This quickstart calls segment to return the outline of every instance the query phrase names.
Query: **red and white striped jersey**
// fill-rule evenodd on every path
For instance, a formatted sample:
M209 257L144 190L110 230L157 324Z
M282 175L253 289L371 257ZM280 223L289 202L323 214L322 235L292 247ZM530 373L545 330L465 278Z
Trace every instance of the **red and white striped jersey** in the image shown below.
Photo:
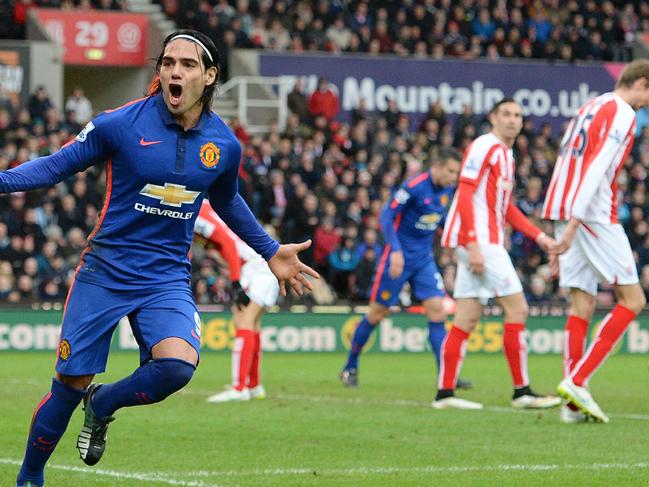
M460 182L469 182L476 186L472 198L475 233L475 238L469 238L466 228L463 228L458 207L458 192L456 192L447 217L442 238L442 246L452 248L465 245L473 239L480 245L489 244L504 245L506 215L514 186L514 160L512 150L492 133L488 133L477 138L466 150L459 178Z
M604 223L618 223L617 210L618 204L616 179L625 159L633 146L635 125L635 112L631 106L614 93L605 93L585 104L571 121L564 135L544 204L543 217L552 220L568 220L573 216L581 221Z
M217 214L210 205L207 199L204 199L200 211L195 224L194 232L209 240L217 240L220 238L228 238L234 241L239 258L244 262L256 260L262 260L264 259L235 234Z

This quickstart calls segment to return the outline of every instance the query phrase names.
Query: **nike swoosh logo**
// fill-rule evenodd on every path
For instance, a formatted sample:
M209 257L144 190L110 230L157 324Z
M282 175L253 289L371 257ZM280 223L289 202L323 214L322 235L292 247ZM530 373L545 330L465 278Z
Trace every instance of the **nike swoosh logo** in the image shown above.
M140 145L143 146L148 146L158 144L164 142L162 141L145 141L143 137L142 137L140 141Z

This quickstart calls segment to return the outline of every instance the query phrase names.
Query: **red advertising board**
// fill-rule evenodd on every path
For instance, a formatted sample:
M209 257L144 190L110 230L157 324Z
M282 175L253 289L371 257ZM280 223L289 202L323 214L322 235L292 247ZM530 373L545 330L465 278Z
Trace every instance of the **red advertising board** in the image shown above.
M114 13L99 11L80 12L49 9L32 9L50 39L64 47L64 63L71 65L132 66L146 65L148 16L142 14Z

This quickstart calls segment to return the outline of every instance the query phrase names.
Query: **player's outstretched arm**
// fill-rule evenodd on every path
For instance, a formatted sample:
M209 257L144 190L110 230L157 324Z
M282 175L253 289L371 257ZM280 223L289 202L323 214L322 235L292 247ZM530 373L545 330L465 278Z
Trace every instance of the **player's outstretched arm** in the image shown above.
M279 281L281 295L286 296L286 283L288 283L298 295L302 295L304 288L312 290L313 286L306 276L310 276L315 278L319 278L318 273L298 259L298 253L309 248L311 244L311 240L306 241L298 244L284 244L280 246L274 256L268 260L268 264L271 270Z
M20 191L25 191L52 186L61 181L86 168L75 164L71 159L64 157L62 150L51 155L37 158L24 163L17 167L9 170L0 172L0 193L8 193Z

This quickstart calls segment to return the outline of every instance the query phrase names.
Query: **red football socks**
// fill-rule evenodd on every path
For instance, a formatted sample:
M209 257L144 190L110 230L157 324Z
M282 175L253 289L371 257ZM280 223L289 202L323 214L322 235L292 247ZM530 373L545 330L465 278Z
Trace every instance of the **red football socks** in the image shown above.
M260 332L254 332L254 347L251 366L248 383L248 387L252 388L256 387L259 383L259 377L261 358L262 353L261 348Z
M590 378L608 356L611 350L624 333L631 322L637 314L622 305L618 305L603 319L596 337L586 353L576 365L572 374L572 381L578 386L586 386Z
M564 359L564 377L569 377L576 365L582 357L584 353L585 345L589 323L588 321L580 317L573 315L569 315L565 326L564 335L563 353Z
M525 335L525 325L521 323L504 323L503 346L503 350L509 366L514 388L519 388L529 385L529 380L527 368L527 361L528 353Z
M232 353L232 387L237 390L241 391L245 388L250 374L253 358L255 346L255 331L244 329L237 330Z
M453 390L455 389L457 381L466 351L467 341L470 334L452 325L447 335L442 346L442 354L438 382L438 389Z

